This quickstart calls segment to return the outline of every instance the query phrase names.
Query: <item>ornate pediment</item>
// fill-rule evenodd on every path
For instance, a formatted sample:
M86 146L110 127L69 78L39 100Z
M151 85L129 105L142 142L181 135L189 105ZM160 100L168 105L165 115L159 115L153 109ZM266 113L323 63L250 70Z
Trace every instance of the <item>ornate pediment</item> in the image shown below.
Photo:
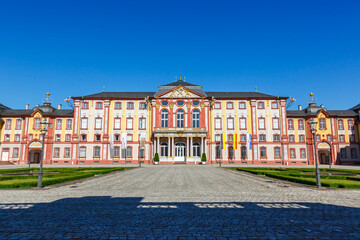
M163 98L197 98L202 96L195 94L187 89L181 86L180 86L161 96Z

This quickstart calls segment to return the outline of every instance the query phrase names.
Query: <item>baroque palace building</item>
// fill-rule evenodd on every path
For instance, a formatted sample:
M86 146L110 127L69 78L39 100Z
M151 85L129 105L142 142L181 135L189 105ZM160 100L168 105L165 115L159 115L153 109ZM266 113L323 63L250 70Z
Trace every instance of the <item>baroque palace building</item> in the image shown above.
M102 92L86 96L72 97L74 109L68 110L52 107L49 95L44 100L43 105L19 110L11 109L0 104L0 162L18 164L39 163L42 146L40 123L45 118L50 124L44 140L44 164L119 164L143 162L151 165L155 153L160 154L160 164L171 164L178 163L195 164L200 163L202 153L206 154L208 164L222 163L249 164L314 165L314 141L307 122L313 119L318 122L315 140L319 162L323 164L360 164L359 143L359 116L360 104L350 110L328 110L322 105L318 107L312 94L307 109L286 110L288 97L279 97L257 92L205 92L201 86L182 81L180 77L177 81L159 86L156 92Z

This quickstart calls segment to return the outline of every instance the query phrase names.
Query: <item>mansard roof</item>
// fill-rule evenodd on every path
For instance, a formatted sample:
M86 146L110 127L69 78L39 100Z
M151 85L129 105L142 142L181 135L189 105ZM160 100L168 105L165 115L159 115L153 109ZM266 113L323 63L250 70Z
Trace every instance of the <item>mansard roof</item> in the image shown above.
M350 110L357 112L359 112L360 110L360 104L357 105L349 109Z
M60 109L62 110L56 109L52 112L44 112L40 109L35 108L33 109L28 109L30 110L24 109L6 109L2 111L1 110L0 116L4 117L11 116L20 116L18 117L25 116L30 116L34 111L39 110L43 115L44 116L72 116L74 111L73 109Z
M82 96L73 97L73 99L80 99L84 98L85 99L109 99L113 98L117 99L118 98L131 99L144 98L148 96L152 97L153 95L154 97L155 92L101 92L99 93L98 93Z
M278 97L276 96L270 95L258 92L206 92L207 96L217 98L268 98L275 99ZM279 97L282 98L288 98L286 97Z
M287 110L287 116L290 117L305 117L310 116L314 117L318 115L319 112L323 110L331 116L342 117L356 117L357 115L354 111L350 110L327 110L323 108L319 107L318 108L316 111L308 111L308 108L307 108L303 110Z
M0 111L1 111L5 109L10 109L10 108L0 103Z
M168 84L162 85L159 86L158 89L154 95L155 96L157 96L166 92L178 86L183 86L195 92L201 94L199 95L207 96L205 92L203 91L202 86L189 83L180 79L176 81Z

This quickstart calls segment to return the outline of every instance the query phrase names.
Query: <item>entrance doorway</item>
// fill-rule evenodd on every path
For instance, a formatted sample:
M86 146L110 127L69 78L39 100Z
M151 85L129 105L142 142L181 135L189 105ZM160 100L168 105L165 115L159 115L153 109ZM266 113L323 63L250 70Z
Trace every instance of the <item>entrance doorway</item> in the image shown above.
M29 155L29 159L28 159L30 163L40 163L40 158L41 150L30 150Z
M329 150L319 150L319 160L320 164L329 164L330 158L331 160L331 155Z
M3 161L9 161L9 150L7 149L3 149L1 159Z
M175 157L174 161L185 161L186 147L185 143L179 142L175 144Z

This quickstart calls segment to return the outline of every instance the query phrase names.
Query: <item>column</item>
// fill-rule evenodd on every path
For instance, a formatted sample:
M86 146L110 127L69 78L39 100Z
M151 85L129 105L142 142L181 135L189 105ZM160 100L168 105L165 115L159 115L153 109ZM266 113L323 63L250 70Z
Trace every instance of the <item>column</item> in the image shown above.
M159 154L160 138L161 137L157 137L157 153Z
M190 157L193 157L193 137L190 137Z
M174 158L175 154L175 148L174 137L172 137L172 147L171 145L172 149L172 155Z
M200 151L200 155L201 157L204 151L203 149L204 145L204 139L205 138L201 137L201 142Z
M170 142L170 137L168 137L168 152L167 157L170 157L171 156L170 151L171 148L169 147L171 147Z
M186 149L187 149L186 151L186 155L188 158L189 154L189 137L186 137L187 142Z

